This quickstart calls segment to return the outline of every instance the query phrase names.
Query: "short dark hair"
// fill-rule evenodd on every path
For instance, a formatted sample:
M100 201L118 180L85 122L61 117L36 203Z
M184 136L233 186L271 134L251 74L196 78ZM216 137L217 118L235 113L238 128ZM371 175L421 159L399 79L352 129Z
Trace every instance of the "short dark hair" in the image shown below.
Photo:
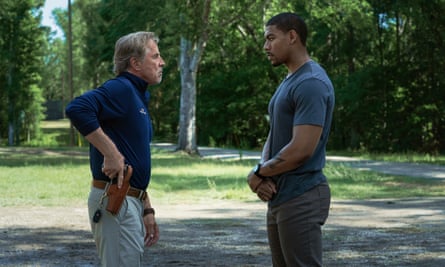
M266 26L275 26L280 30L284 32L287 32L291 30L295 30L297 34L298 34L303 45L304 46L306 46L306 42L308 33L307 26L303 19L296 14L295 13L285 12L286 13L281 13L272 17L266 24Z

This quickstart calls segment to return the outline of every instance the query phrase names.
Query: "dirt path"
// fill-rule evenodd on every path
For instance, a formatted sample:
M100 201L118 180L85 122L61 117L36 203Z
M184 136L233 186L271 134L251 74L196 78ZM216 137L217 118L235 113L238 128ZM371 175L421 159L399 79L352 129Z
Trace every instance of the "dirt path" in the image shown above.
M331 213L324 230L324 265L328 267L361 266L371 267L376 266L422 266L441 267L445 266L445 197L435 198L357 201L334 200L331 206ZM166 266L241 267L260 267L271 266L270 258L265 229L265 204L259 202L247 203L228 201L206 201L208 202L176 205L166 203L156 204L157 218L161 228L161 239L157 245L147 250L144 256L144 266L162 267ZM0 207L0 266L77 266L84 267L97 266L95 249L89 229L86 206L71 207ZM391 170L398 174L427 174L428 178L445 179L445 167L436 167L425 165L399 165L366 161L356 161L342 158L338 161L358 168L385 171ZM224 159L237 157L248 158L259 158L258 153L208 148L199 148L205 157Z
M445 198L429 198L425 199L354 201L334 200L331 207L331 214L324 229L325 266L445 266ZM265 231L265 204L257 202L253 203L244 203L229 201L213 201L211 202L176 205L165 203L157 206L157 219L161 229L161 239L156 246L147 250L144 256L144 266L228 266L271 266ZM0 266L97 266L95 249L88 226L86 207L32 207L0 207Z

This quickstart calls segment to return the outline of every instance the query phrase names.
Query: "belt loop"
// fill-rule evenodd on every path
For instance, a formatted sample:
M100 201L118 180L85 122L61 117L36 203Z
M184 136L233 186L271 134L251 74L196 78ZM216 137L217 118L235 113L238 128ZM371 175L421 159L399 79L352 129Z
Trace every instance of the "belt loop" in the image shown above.
M139 194L138 199L143 200L142 198L145 192L146 191L140 190Z
M146 191L142 191L141 189L140 198L139 199L143 201L144 200L147 198L147 192Z

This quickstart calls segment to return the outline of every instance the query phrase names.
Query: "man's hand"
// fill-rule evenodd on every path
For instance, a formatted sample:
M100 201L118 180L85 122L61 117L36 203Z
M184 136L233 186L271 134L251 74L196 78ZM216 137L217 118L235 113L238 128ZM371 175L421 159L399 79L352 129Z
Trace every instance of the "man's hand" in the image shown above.
M271 179L265 179L258 185L257 190L256 192L258 197L263 201L267 201L271 200L276 192L276 186L273 180Z
M147 215L143 217L144 224L145 226L146 234L144 238L145 244L145 246L149 247L155 244L159 240L160 234L159 229L154 217L154 214L147 214Z
M257 193L258 197L262 200L264 201L268 201L272 199L273 195L276 194L276 186L273 180L269 178L265 179L264 180L255 175L253 171L251 171L248 176L247 178L247 182L252 192Z
M247 182L249 186L252 191L252 192L256 193L258 187L262 181L262 179L255 175L253 171L254 170L252 170L247 177Z
M104 157L104 160L102 168L102 172L111 179L118 178L118 188L121 188L123 183L125 163L125 159L124 157L117 148L113 141L103 132L102 128L99 127L94 131L84 137L88 140L89 144L90 143L98 149Z
M121 188L123 183L124 174L125 168L125 163L123 155L119 155L119 157L104 157L104 162L102 168L102 172L106 175L111 179L117 178L118 180L117 179L118 188Z

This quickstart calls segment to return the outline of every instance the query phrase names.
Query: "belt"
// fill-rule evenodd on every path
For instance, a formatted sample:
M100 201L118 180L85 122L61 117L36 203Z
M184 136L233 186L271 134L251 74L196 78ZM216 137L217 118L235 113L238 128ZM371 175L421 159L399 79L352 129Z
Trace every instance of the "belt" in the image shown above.
M127 196L129 196L137 198L141 200L145 200L147 197L147 192L143 190L138 189L131 187L130 187L127 193ZM93 179L92 184L93 187L100 189L105 189L109 183L101 180L97 180Z

